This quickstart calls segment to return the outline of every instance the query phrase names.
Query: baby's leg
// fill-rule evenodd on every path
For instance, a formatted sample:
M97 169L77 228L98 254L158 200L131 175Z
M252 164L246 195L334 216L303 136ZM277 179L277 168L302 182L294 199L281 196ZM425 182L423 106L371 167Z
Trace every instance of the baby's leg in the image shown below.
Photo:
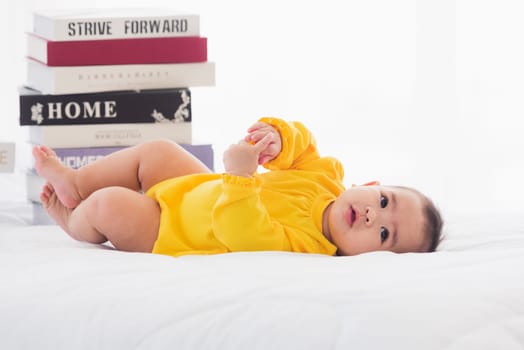
M147 142L118 151L76 170L71 169L61 164L52 150L44 146L33 147L33 155L35 159L35 167L38 173L42 176L51 184L60 200L66 207L73 208L95 191L108 186L121 186L137 191L141 190L145 192L153 185L163 180L174 177L196 173L211 172L203 163L176 143L165 140Z
M151 252L158 233L160 216L160 208L154 200L144 195L122 187L109 187L96 191L74 209L66 208L56 197L51 186L45 185L41 198L43 203L51 217L72 237L78 240L94 243L102 243L109 240L118 250L138 252Z

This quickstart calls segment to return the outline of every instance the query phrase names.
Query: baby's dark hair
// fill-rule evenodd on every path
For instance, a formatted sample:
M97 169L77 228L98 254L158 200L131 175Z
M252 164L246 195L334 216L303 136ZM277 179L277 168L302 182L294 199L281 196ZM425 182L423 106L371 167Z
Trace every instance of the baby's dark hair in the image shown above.
M419 191L415 189L410 187L398 186L393 187L402 188L411 191L417 194L422 200L422 210L424 218L424 234L426 238L426 248L425 252L434 252L442 240L442 236L443 220L439 210L431 199Z
M427 197L423 196L425 200L423 211L425 218L425 224L424 226L426 235L429 242L427 252L435 252L442 239L442 234L443 220L439 211L436 207L434 203Z

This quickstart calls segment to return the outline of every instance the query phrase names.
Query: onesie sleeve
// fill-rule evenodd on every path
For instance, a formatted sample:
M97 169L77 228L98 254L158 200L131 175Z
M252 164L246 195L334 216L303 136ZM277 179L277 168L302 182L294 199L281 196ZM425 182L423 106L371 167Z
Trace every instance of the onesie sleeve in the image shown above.
M305 164L319 157L314 137L310 131L300 122L287 122L279 118L265 117L258 120L273 126L279 132L282 143L282 151L278 156L268 163L264 164L265 168L272 170L299 169Z
M216 237L232 251L249 251L274 250L291 251L291 246L286 236L284 227L279 223L271 219L259 196L260 190L260 180L255 177L249 178L227 174L222 174L223 192L213 208L213 230Z
M307 170L312 170L325 173L331 178L342 181L344 175L344 171L340 162L336 159L332 157L320 157L313 134L300 122L296 121L292 122L287 122L281 119L272 117L265 117L258 120L271 125L280 133L282 144L282 149L280 154L275 158L269 162L265 163L264 167L269 170L284 170L288 169Z

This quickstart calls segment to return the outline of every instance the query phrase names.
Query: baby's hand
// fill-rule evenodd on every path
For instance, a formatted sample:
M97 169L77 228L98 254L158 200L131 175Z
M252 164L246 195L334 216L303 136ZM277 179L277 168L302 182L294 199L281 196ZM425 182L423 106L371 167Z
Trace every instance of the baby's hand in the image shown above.
M280 135L278 131L272 126L266 123L262 122L257 122L247 129L248 135L243 139L249 143L256 143L261 140L269 134L270 140L266 148L261 151L258 160L258 164L263 164L268 162L272 160L277 157L280 153L282 149L282 143Z
M265 136L254 144L250 144L243 140L236 144L231 145L224 153L223 159L225 170L228 174L246 177L251 177L258 167L258 161L260 158L260 153L267 148L272 139L270 133Z

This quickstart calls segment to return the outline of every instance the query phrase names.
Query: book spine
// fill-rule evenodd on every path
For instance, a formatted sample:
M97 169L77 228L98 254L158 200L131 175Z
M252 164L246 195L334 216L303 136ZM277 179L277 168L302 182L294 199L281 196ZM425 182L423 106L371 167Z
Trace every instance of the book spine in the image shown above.
M191 121L191 93L189 89L185 88L133 91L122 91L86 94L76 94L58 95L42 94L37 91L23 87L19 91L20 125L67 125L90 124L141 123L162 123L169 122L174 123Z
M214 152L211 144L178 144L192 154L207 166L210 170L214 171Z
M138 17L134 16L122 18L87 18L55 19L34 14L33 19L33 32L38 35L50 40L60 41L83 40L121 39L128 38L147 38L177 36L200 36L200 20L199 15L193 14L186 14L166 16L150 17Z
M166 139L181 143L192 143L192 122L183 122L181 123L165 123L99 124L67 125L45 126L28 126L29 132L29 142L35 144L42 144L54 148L83 147L97 147L128 146L157 139Z
M118 147L91 147L69 148L55 148L53 149L60 161L65 165L71 168L76 169L91 163L108 155L117 151L127 148L129 146L122 146ZM204 163L209 169L214 170L214 154L212 145L208 144L178 144Z
M69 148L54 148L53 150L56 154L57 158L65 165L71 168L76 169L94 162L97 160L117 151L127 148L129 146L121 146L119 147L91 147Z
M45 94L69 94L127 90L136 90L157 89L202 86L215 86L215 66L213 62L169 64L125 65L108 65L65 67L50 67L29 58L27 64L27 74L26 85L40 91Z
M121 39L74 41L49 41L30 34L27 38L27 50L28 56L51 66L111 65L122 64L151 64L207 62L207 37L175 37L140 39Z
M0 173L4 173L13 172L15 163L15 143L11 142L0 142Z

